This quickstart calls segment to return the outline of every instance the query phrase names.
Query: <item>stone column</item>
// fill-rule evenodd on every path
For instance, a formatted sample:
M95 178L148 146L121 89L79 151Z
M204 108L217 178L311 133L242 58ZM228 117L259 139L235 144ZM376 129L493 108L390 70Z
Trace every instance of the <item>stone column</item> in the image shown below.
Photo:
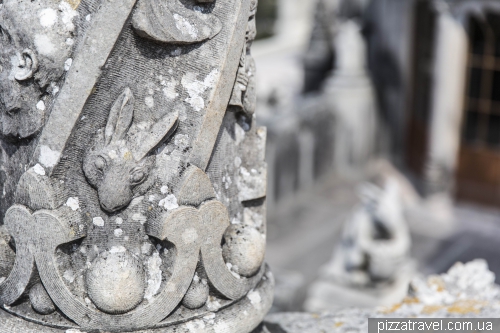
M459 151L465 87L467 73L468 39L467 34L461 23L452 17L450 13L445 10L441 10L437 21L435 61L433 65L434 79L434 89L431 108L430 137L428 157L425 176L427 184L426 193L429 197L439 195L451 196L454 186L454 179Z
M274 279L264 262L266 227L265 212L266 184L265 142L267 129L255 125L255 66L249 49L255 36L255 14L258 0L36 0L5 0L0 3L0 148L0 330L7 332L201 332L248 333L258 326L272 304Z

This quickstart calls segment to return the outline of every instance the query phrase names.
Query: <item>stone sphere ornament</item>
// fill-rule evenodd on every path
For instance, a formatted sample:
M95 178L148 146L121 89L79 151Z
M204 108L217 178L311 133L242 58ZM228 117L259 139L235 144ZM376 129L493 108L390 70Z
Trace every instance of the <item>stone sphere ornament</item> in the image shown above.
M257 125L255 107L256 73L250 47L255 37L256 0L0 0L0 163L0 330L11 333L40 332L54 333L81 332L108 332L189 333L199 328L208 333L250 333L260 324L272 305L274 278L264 262L265 247L266 173L265 153L266 129ZM230 223L249 215L262 222L257 228Z
M85 281L87 288L88 296L101 311L112 314L120 314L125 313L137 307L142 301L144 297L146 288L146 277L142 263L129 252L115 253L106 252L96 258L87 271L85 277Z
M223 248L223 255L226 263L229 263L236 273L246 277L249 277L257 273L264 260L265 254L265 236L255 229L250 227L241 227L232 225L226 232L224 237L226 242Z
M53 302L44 287L41 283L36 283L31 289L29 293L29 297L31 304L32 308L38 313L43 315L47 315L52 313L56 311L56 308Z
M183 299L182 304L186 307L190 309L197 309L201 307L206 304L208 299L210 290L207 281L199 278L196 275L192 283Z

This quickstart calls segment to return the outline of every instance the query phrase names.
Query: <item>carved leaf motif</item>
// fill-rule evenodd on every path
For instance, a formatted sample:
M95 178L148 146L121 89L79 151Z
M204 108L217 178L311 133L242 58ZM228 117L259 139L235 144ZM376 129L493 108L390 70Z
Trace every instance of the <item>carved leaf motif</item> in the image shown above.
M133 17L133 26L138 34L142 37L165 43L180 44L189 44L203 41L214 37L222 30L222 22L215 15L202 13L201 11L188 9L181 4L178 0L140 0Z

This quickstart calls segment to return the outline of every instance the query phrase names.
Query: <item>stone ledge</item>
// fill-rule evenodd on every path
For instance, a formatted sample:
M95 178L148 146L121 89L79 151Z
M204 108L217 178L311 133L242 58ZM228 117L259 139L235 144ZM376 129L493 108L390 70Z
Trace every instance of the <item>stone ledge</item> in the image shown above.
M364 309L352 308L334 312L317 314L313 313L281 313L269 315L262 326L254 333L308 333L367 332L368 318L500 318L500 286L494 284L495 276L489 269L485 260L475 260L466 264L456 263L446 274L430 276L426 279L422 278L416 278L412 281L409 294L401 303L388 307L381 307L374 309Z

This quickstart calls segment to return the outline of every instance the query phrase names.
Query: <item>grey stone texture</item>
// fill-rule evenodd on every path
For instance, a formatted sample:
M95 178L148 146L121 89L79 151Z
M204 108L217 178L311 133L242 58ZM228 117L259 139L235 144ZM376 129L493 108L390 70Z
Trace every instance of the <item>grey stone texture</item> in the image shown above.
M255 66L250 51L255 34L256 0L175 0L167 2L155 0L35 0L7 0L0 2L0 181L0 317L0 332L199 332L249 333L260 323L272 304L274 279L264 262L266 231L266 172L265 153L266 129L255 124Z

